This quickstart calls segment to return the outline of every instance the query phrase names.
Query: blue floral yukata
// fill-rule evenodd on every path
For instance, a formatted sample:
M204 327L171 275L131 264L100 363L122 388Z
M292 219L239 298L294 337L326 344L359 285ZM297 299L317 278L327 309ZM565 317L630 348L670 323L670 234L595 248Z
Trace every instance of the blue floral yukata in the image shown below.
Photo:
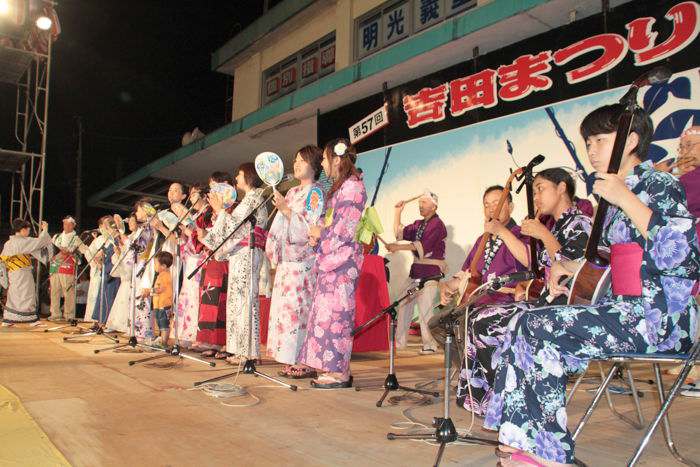
M489 401L492 395L495 372L499 362L503 343L509 333L508 324L513 316L526 310L548 305L546 299L548 292L545 287L538 301L483 305L478 307L469 312L465 333L465 358L463 359L457 391L457 404L478 415L485 415ZM576 206L572 206L556 221L550 230L561 246L560 250L556 253L554 260L577 260L583 256L592 226L591 218L579 210ZM537 264L547 272L553 263L546 248L538 248ZM555 304L566 304L566 297L562 296L556 299Z
M691 346L695 333L697 305L693 297L693 289L699 273L699 257L694 219L686 207L685 194L679 182L672 175L654 170L648 161L637 166L625 180L626 185L653 211L648 227L648 240L643 237L623 211L613 206L608 212L601 242L603 247L626 243L639 245L642 252L641 295L616 295L610 290L598 306L550 306L526 311L509 322L510 331L503 343L500 363L497 369L493 395L489 404L484 424L484 428L499 429L499 442L555 462L573 463L574 443L568 430L565 400L567 374L582 371L587 367L588 360L610 352L667 353L686 352Z

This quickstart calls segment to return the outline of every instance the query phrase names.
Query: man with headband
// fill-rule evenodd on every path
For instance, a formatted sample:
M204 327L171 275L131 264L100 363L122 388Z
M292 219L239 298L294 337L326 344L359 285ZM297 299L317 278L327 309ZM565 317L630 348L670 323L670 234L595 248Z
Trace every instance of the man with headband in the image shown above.
M62 319L69 320L75 318L75 290L74 286L76 269L76 259L74 255L75 250L80 246L82 242L75 232L76 222L70 215L63 219L63 233L53 236L53 245L59 250L52 259L49 270L50 275L51 299L50 305L51 315L48 320L55 321ZM64 301L63 314L61 312L61 297Z
M445 257L445 240L447 236L447 231L444 223L437 214L438 198L436 194L426 189L419 199L419 211L422 218L407 226L401 225L401 214L407 202L401 201L395 205L394 228L396 239L411 242L406 244L393 243L386 246L391 253L398 251L411 251L413 255L413 261L408 279L402 290L407 290L415 286L415 281L441 275L446 268ZM400 349L406 346L408 329L413 316L414 305L418 306L422 343L422 349L419 353L423 355L434 354L438 348L438 344L432 335L428 324L439 293L438 280L430 280L419 292L404 300L398 310L397 335L397 345Z

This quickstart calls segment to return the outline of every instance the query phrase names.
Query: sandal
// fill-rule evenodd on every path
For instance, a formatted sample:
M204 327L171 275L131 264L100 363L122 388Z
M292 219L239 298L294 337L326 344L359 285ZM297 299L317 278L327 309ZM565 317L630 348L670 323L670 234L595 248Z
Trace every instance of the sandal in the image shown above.
M204 350L201 354L202 357L209 358L215 357L215 356L217 353L218 352L214 349L207 349L209 350Z
M495 455L500 459L510 459L513 453L512 451L508 451L501 449L501 446L497 446L495 449Z
M311 381L310 384L313 388L320 389L337 389L348 388L352 387L353 378L351 375L348 380L344 381L340 381L333 377L323 375L316 379ZM324 380L328 382L320 382Z
M282 370L278 371L278 376L283 377L288 377L290 376L290 372L292 368L292 366L290 365L285 365Z
M221 359L219 360L227 359L233 355L225 351L219 351L218 353L217 351L214 357L216 359Z
M301 368L290 366L288 373L288 377L292 379L316 378L318 377L317 373L314 369L305 367Z

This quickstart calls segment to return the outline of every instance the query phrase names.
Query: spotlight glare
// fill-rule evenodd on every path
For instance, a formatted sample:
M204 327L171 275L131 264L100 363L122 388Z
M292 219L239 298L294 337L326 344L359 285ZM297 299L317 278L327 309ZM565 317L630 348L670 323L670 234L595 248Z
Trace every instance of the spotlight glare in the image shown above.
M5 16L9 15L10 11L10 7L9 0L0 0L0 16Z
M36 21L36 25L39 29L44 30L48 30L51 28L52 24L52 20L46 16L40 16Z

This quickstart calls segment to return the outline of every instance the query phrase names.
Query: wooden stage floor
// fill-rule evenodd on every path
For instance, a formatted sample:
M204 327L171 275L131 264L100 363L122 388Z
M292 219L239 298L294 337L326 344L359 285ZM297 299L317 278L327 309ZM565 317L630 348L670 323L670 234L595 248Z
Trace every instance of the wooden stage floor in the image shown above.
M215 369L187 361L182 366L170 369L126 365L130 359L151 356L108 352L95 355L92 350L109 346L104 338L94 338L90 343L62 343L63 333L44 333L42 328L13 327L0 329L0 383L15 393L56 446L74 466L219 466L223 465L386 466L432 466L437 448L423 442L385 439L388 431L402 432L390 426L411 417L426 424L442 412L442 399L425 406L408 399L379 409L374 405L380 394L378 390L313 391L303 379L298 392L276 387L265 379L244 375L237 380L260 400L252 407L229 407L197 390L191 390L193 382L234 370L232 366L219 363ZM598 408L579 441L576 455L590 466L623 465L640 438L640 433L623 424L603 405ZM672 424L680 451L692 460L700 461L700 400L679 398L671 410ZM397 371L401 384L413 386L442 376L442 355L418 356L413 348L398 353ZM381 385L388 368L385 353L355 354L352 365L356 386ZM449 445L441 465L483 466L496 464L491 446ZM645 454L641 466L675 465L658 431ZM577 393L569 413L570 424L577 422L590 398L590 383ZM647 417L657 404L651 385L640 383ZM463 431L470 425L470 414L452 404L454 424ZM623 412L631 413L632 406L628 396L614 396ZM280 367L267 361L257 369L275 376ZM248 404L256 401L248 396L226 400L230 404ZM476 419L474 435L491 437L495 435L481 430L481 419ZM637 376L648 377L650 372L640 369ZM441 391L441 383L433 387Z

